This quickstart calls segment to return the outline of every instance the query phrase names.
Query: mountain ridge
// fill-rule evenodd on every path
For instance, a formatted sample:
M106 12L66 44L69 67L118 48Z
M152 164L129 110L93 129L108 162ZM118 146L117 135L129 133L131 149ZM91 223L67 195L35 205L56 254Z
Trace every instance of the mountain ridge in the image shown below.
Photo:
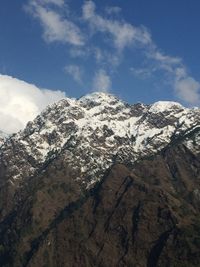
M90 152L94 160L92 167L88 164L86 160L80 164L81 172L87 174L92 170L101 168L101 161L103 165L102 168L108 168L112 163L113 157L118 157L119 161L127 156L125 150L128 150L132 156L132 160L126 159L134 162L137 158L152 154L161 149L169 143L173 135L178 135L199 121L200 110L194 109L188 109L175 102L160 101L150 105L139 104L131 105L124 102L111 95L103 93L94 93L78 99L64 99L54 104L47 107L33 122L29 122L24 130L10 137L3 145L1 149L3 155L8 148L12 150L13 144L21 149L22 154L26 154L26 157L30 159L30 176L37 169L36 165L42 165L52 156L58 153L63 149L68 150L69 154L73 152L72 158L68 157L71 161L78 157L81 160L80 154L84 152L90 158ZM15 168L12 182L20 178L21 174ZM96 181L89 181L92 183Z

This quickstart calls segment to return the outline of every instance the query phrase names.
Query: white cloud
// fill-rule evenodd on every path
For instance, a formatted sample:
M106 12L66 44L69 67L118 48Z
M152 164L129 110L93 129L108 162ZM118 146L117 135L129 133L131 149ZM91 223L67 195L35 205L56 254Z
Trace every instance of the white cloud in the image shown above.
M199 96L200 90L200 83L193 78L191 77L187 77L185 78L184 78L175 82L175 89L178 97L188 103L194 105L199 105L200 103L200 94Z
M177 57L173 57L165 54L164 53L159 51L159 50L153 42L152 40L151 45L151 46L147 48L146 54L147 58L154 61L157 65L156 65L158 69L161 69L168 72L174 72L174 68L181 65L182 63L182 59Z
M73 79L77 82L81 84L82 82L82 70L79 66L75 65L68 65L67 67L66 65L64 69L66 73L73 77Z
M112 83L110 76L107 74L105 70L102 69L98 71L95 75L93 83L93 87L95 91L107 92L111 89Z
M84 20L90 23L90 25L93 29L93 30L97 32L108 33L112 39L116 48L120 50L122 50L126 47L134 44L134 43L138 43L144 45L146 45L151 42L151 37L149 33L146 28L142 27L136 27L130 24L123 21L108 19L103 17L99 15L95 12L96 7L94 2L92 1L86 1L83 6L83 16Z
M181 63L181 59L177 57L172 57L168 55L165 55L156 49L155 50L150 56L149 54L149 56L158 61L162 62L166 64L172 65L176 64L180 64Z
M181 68L177 68L175 72L175 78L174 85L175 91L178 97L184 101L192 105L200 105L200 83L197 81L192 77L188 75L184 67L179 67Z
M73 23L73 22L62 16L61 12L56 11L45 5L45 4L52 3L57 3L57 5L61 6L63 1L49 0L50 1L41 0L43 1L35 0L31 0L27 6L26 5L26 9L34 18L38 19L41 24L43 28L43 36L46 42L59 42L69 44L76 46L80 46L84 45L84 37L81 31L78 26Z
M23 129L27 122L34 119L47 105L57 101L65 97L65 93L60 91L55 91L44 89L40 89L34 85L6 75L0 75L0 130L7 133L13 133Z

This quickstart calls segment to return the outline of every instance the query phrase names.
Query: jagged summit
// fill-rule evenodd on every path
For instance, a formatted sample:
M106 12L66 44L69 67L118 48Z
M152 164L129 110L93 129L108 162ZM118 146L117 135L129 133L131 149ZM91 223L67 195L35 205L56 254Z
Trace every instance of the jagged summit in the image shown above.
M162 112L167 111L171 109L184 109L184 108L180 103L172 101L159 101L149 105L148 104L140 103L135 103L129 104L122 100L117 96L113 94L104 92L94 92L89 94L88 94L76 99L67 98L60 101L60 102L64 103L68 103L73 101L77 102L81 105L87 105L89 106L94 105L98 106L99 105L111 105L117 103L123 103L127 105L134 105L132 106L140 105L145 107L149 106L151 112Z
M114 94L103 92L92 92L92 93L85 95L79 98L78 100L82 102L87 101L104 102L112 102L110 101L115 100L118 98L113 95Z

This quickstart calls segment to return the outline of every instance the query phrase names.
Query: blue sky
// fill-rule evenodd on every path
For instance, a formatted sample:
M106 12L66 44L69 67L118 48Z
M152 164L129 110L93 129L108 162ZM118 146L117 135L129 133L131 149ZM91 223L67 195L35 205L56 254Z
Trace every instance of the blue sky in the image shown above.
M140 102L150 103L160 100L168 100L177 101L189 106L199 105L200 101L199 93L200 61L200 2L196 0L170 0L166 1L154 0L99 0L93 1L71 0L39 0L21 1L1 0L0 19L0 74L8 75L35 85L39 88L64 91L68 97L78 97L89 92L98 90L106 91L116 94L131 103Z

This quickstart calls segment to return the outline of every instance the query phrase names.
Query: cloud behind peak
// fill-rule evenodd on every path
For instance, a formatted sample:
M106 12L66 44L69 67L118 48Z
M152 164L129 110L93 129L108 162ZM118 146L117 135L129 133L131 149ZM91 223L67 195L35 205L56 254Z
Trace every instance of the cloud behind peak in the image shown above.
M32 84L17 79L10 76L0 74L0 130L8 134L16 132L24 128L27 122L34 119L47 105L57 101L65 97L65 93L61 91L56 91L45 89L41 89Z

